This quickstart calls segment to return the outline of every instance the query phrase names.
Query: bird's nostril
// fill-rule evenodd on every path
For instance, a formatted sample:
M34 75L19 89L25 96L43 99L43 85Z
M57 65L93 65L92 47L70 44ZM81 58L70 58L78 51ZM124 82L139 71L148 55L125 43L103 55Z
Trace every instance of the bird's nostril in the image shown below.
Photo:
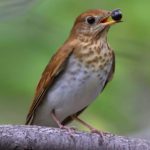
M120 9L115 9L117 10L113 10L111 14L112 19L116 21L120 21L122 17L122 13L121 13Z

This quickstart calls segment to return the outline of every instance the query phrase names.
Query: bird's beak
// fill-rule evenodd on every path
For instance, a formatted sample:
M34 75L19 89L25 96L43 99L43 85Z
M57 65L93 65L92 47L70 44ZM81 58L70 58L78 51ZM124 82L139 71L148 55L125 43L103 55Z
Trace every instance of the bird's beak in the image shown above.
M105 17L101 22L104 26L112 25L118 22L118 21L113 20L111 16L107 16L109 17Z

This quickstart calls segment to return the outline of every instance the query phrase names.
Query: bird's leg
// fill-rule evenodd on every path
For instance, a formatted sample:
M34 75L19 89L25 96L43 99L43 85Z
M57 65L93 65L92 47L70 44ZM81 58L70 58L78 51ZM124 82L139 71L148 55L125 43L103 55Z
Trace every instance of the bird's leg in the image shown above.
M86 127L91 131L94 129L91 125L87 124L87 123L76 116L72 116L72 118L76 120Z
M51 112L51 116L55 122L56 122L59 127L59 128L63 128L63 126L59 120L56 116L54 110Z
M54 110L51 112L51 116L55 122L56 122L60 129L65 129L69 132L70 132L71 134L73 129L67 126L62 125L60 121L56 116Z
M72 118L76 120L89 129L92 133L96 133L101 135L103 139L103 133L100 131L96 129L87 123L76 116L72 116Z

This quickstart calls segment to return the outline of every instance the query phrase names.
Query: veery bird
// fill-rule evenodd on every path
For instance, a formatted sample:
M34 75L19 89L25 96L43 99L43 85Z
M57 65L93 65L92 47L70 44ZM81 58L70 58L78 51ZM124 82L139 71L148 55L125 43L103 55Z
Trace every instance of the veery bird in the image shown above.
M90 105L103 90L106 85L112 78L115 68L115 56L113 51L110 47L107 42L107 34L110 26L116 23L121 22L122 14L120 10L118 9L111 11L97 9L87 11L78 16L71 31L70 35L63 45L59 48L46 67L38 84L33 101L26 119L26 124L46 126L65 128L69 129L65 125L74 119L78 121L84 125L88 128L93 131L94 129L93 127L82 120L78 117L81 112Z

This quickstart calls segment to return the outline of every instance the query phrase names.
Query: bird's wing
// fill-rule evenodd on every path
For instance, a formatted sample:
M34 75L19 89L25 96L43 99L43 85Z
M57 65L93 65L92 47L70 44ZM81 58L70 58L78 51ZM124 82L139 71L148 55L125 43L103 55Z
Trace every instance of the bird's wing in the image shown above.
M33 101L26 119L26 124L30 124L31 121L33 116L36 109L42 101L43 100L43 96L46 94L47 90L51 87L54 82L55 78L59 75L60 72L64 70L66 65L65 64L68 60L70 56L74 50L73 46L64 46L59 49L59 50L52 58L49 63L46 67L44 71L36 89L35 95Z
M113 51L112 54L112 65L110 71L108 75L108 77L104 85L103 90L105 88L108 82L112 80L115 70L115 55Z

